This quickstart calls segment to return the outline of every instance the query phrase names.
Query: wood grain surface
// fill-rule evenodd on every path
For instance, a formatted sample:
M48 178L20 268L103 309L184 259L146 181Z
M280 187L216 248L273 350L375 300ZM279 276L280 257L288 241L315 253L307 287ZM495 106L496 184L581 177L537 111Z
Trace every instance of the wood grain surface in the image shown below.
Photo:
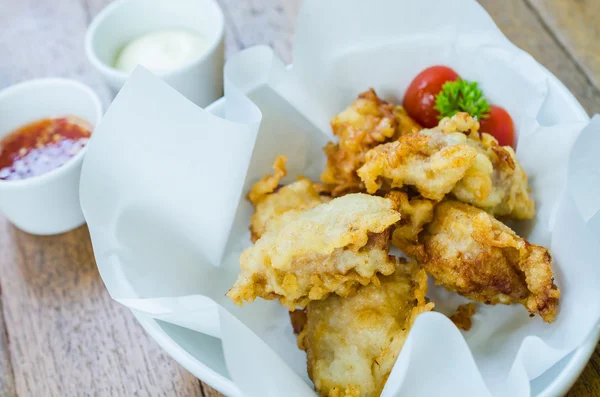
M565 47L561 45L553 31L549 30L537 12L527 1L513 0L506 1L486 0L479 1L489 13L506 36L515 44L526 51L558 77L577 98L589 114L600 112L600 92L599 87L592 84L587 76L582 73L581 68L576 58ZM590 51L600 52L600 42L596 42ZM570 4L577 3L579 1L566 1Z
M16 395L14 384L14 378L10 355L8 348L9 345L8 340L8 334L7 329L4 323L4 318L1 295L3 294L0 287L0 396L6 396L11 397ZM0 243L0 249L3 247Z
M104 396L203 396L198 381L173 361L155 344L151 341L129 311L112 300L107 293L96 268L86 226L60 236L34 237L18 230L2 220L0 224L2 259L0 263L3 309L16 396L77 396L89 393Z
M0 396L191 396L220 397L219 393L195 378L171 359L147 336L128 310L111 300L103 285L95 266L87 229L83 227L60 236L36 237L17 230L0 216ZM83 38L87 24L110 0L0 0L0 88L34 77L63 76L81 80L96 90L107 105L112 96L101 79L87 63L83 51ZM479 0L512 42L530 53L565 83L590 114L600 112L600 43L597 16L600 12L599 0ZM286 62L290 62L294 21L302 0L218 0L223 9L227 24L226 51L229 55L254 44L269 44ZM568 396L573 397L600 396L600 346Z
M556 38L570 56L578 65L583 73L596 87L600 87L600 51L598 51L598 42L600 42L600 0L577 0L573 1L555 0L529 0L548 30L554 33Z

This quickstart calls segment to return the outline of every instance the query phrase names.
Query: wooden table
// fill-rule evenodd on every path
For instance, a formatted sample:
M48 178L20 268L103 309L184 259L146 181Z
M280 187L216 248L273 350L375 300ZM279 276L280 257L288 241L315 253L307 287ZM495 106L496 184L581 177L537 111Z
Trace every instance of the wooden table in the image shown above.
M221 396L217 392L191 375L170 358L145 334L130 312L111 300L96 269L87 229L83 227L60 236L35 237L17 230L0 217L0 396L163 396ZM596 19L600 12L600 0L480 0L511 41L530 53L568 86L589 113L600 112L600 27ZM83 39L86 26L109 0L0 0L0 88L27 79L45 76L64 76L78 79L92 86L108 105L110 95L100 78L87 63L83 51ZM254 44L269 44L289 63L294 22L301 0L220 0L227 20L227 55ZM600 396L600 346L570 393L571 397Z

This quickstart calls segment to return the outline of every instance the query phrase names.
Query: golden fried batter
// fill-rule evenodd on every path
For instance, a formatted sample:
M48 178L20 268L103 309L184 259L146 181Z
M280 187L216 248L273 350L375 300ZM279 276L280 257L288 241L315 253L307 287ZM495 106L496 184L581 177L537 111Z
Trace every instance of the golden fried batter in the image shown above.
M381 278L381 285L372 284L358 289L355 295L345 298L332 295L324 300L310 302L307 308L307 317L306 326L298 337L298 345L307 351L308 371L318 393L324 397L378 397L382 390L416 317L423 312L430 311L433 307L433 303L426 303L427 275L414 264L401 263L392 275Z
M467 144L467 137L462 133L455 133L447 134L437 129L423 130L415 134L407 134L402 136L396 141L380 145L371 150L366 154L365 163L357 172L364 183L368 192L374 194L381 188L401 188L407 185L414 186L423 197L437 201L441 200L445 195L451 192L454 187L464 176L473 163L478 151Z
M456 312L449 319L460 329L467 331L471 330L472 324L472 317L476 311L476 305L473 303L469 303L458 306Z
M307 318L306 313L306 309L302 310L298 310L291 312L289 312L290 319L292 326L294 334L298 335L304 328L306 324Z
M445 195L451 193L459 200L477 206L496 216L509 216L516 219L532 219L535 214L535 205L529 194L527 176L520 165L512 148L499 146L496 140L490 135L478 132L480 124L466 113L459 113L451 118L444 118L436 128L422 130L418 133L402 135L397 141L380 145L370 150L365 157L365 163L357 172L369 193L376 193L379 189L400 188L406 185L414 186L423 197L437 201L441 200Z
M412 258L422 257L424 253L422 245L419 244L418 237L419 233L423 230L424 225L432 221L435 202L421 197L409 198L407 193L399 191L391 191L385 197L391 199L395 204L397 209L401 215L401 219L393 229L391 243L406 255Z
M401 133L420 130L418 124L408 116L402 107L396 107L380 99L372 88L368 91L363 93L346 109L332 119L331 124L334 134L339 137L339 143L330 142L323 148L327 158L327 165L321 177L322 181L333 186L333 195L337 196L348 193L364 191L362 184L355 171L364 163L364 157L367 151L379 144L396 139Z
M255 242L265 232L267 223L272 219L290 210L302 211L316 206L326 201L328 198L319 195L311 181L301 177L298 181L282 187L275 192L267 196L260 202L256 205L254 213L251 218L251 226L250 226L252 241Z
M452 118L446 118L440 122L440 126L444 132L453 131L461 131L468 135L467 143L478 150L478 154L473 165L467 172L464 178L454 187L452 194L460 201L474 205L485 210L494 216L508 216L515 219L532 219L535 215L535 204L529 194L528 177L517 159L514 150L509 146L500 146L494 137L486 133L479 133L479 123L464 112Z
M322 299L333 292L346 297L360 285L377 282L377 273L388 275L394 271L396 259L388 255L389 228L400 219L400 215L393 207L393 203L389 199L361 194L349 194L305 211L290 210L268 222L266 231L256 243L241 254L240 261L242 271L237 281L227 295L238 304L260 297L267 299L277 299L292 311L298 307L305 307L309 301Z
M286 165L287 157L282 155L278 155L273 164L273 175L267 175L253 185L246 197L255 207L261 201L267 196L275 191L279 185L280 180L287 175Z
M253 185L247 197L255 207L255 211L251 218L251 222L250 229L252 242L254 242L265 232L267 223L272 219L290 210L302 211L313 207L329 200L328 196L321 196L317 190L321 185L314 184L309 180L300 176L298 181L277 189L280 181L287 173L285 166L287 159L285 156L278 156L273 166L274 174L266 176Z
M445 201L436 206L433 222L427 225L420 237L426 257L420 258L423 268L434 277L437 283L470 299L488 304L502 304L522 303L532 315L538 314L547 322L551 322L555 319L560 292L554 283L551 262L551 256L547 249L530 243L516 235L511 229L487 213L470 205L454 201Z
M403 134L415 133L419 132L423 128L411 117L410 117L404 107L400 105L396 105L393 111L394 117L397 123L396 132L396 138Z

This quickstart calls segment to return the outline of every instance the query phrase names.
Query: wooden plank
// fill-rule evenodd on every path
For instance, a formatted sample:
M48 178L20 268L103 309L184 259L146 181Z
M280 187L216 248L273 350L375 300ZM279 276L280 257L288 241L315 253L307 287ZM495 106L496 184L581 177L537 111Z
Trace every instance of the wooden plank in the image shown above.
M584 76L577 73L576 63L568 60L565 53L531 11L527 9L521 0L512 0L507 3L483 0L483 4L511 40L529 52L567 84L589 111L600 103L598 91L587 91ZM270 44L286 62L291 61L291 41L295 17L301 1L254 0L243 2L232 0L218 0L224 11L228 26L227 35L227 54L229 55L249 46L259 44ZM204 385L205 395L221 395ZM88 0L88 2L97 2L103 0ZM530 25L527 19L531 19L534 23Z
M285 62L291 62L292 40L296 17L303 0L248 0L244 1L234 0L217 0L224 12L227 21L231 28L230 32L233 37L231 49L237 50L260 44L270 45ZM230 50L229 54L234 53Z
M14 378L10 358L10 354L8 346L7 330L5 328L2 304L2 292L0 287L0 396L13 397L17 396L14 384Z
M34 0L23 0L14 2L4 2L1 7L0 20L2 31L0 38L0 53L2 57L0 63L0 88L28 79L43 77L66 77L75 79L90 85L100 96L104 103L108 104L112 96L99 75L91 68L86 59L84 51L84 34L87 24L86 15L78 0L67 0L59 2L41 2Z
M2 379L9 379L14 373L14 387L20 396L39 395L101 395L122 396L143 395L202 396L202 391L197 380L166 355L145 333L129 311L112 300L108 294L96 269L87 230L83 228L63 235L50 237L35 237L15 230L0 216L0 283L6 332L12 368L0 368ZM89 11L76 0L41 3L35 0L4 3L0 17L3 33L0 37L0 87L31 78L47 76L63 76L78 79L90 85L108 105L111 96L102 79L88 64L83 49L84 32L90 17ZM4 353L0 358L0 363L6 362ZM6 345L6 339L0 339L0 345ZM10 395L0 389L0 395Z
M10 300L10 323L16 322L30 329L15 348L11 340L11 349L33 355L36 346L43 350L35 358L43 362L44 356L55 354L65 362L73 355L73 346L79 345L79 352L94 350L94 358L76 355L75 362L66 363L52 359L52 364L42 363L43 371L37 371L38 362L20 360L17 385L21 395L38 394L21 386L39 380L41 395L54 395L55 389L45 389L48 375L50 379L68 375L78 377L78 369L84 364L83 379L75 388L66 388L73 379L63 379L63 387L57 395L84 394L81 384L100 395L200 395L190 376L165 356L156 345L150 343L128 311L110 300L95 270L85 228L62 236L38 239L14 230L3 223L6 233L0 233L0 241L4 241L9 250L15 250L14 241L18 242L21 250L13 252L13 264L0 263L1 285L7 284L26 298L22 301ZM109 97L99 77L90 71L82 57L82 33L69 24L81 25L80 21L88 22L108 1L104 0L85 0L81 8L56 4L40 6L30 0L3 8L0 19L1 26L25 22L14 34L0 36L0 53L14 55L9 60L0 62L0 87L32 76L55 74L78 77ZM586 77L577 71L577 65L530 9L524 13L522 0L499 2L484 0L484 4L511 40L531 53L559 77L577 95L588 110L599 107L598 90L585 91ZM291 41L294 19L301 1L267 0L219 0L228 21L227 40L227 54L232 54L245 47L257 44L270 44L285 61L291 61ZM586 377L590 368L598 368L598 352L572 392L576 393L580 384L585 388L599 379L597 373L590 373L589 382ZM28 24L30 18L43 20L43 13L65 22L66 26L38 27L36 23ZM32 329L39 325L43 326L37 333L56 340L53 347L43 340L37 340ZM204 384L204 395L209 397L222 396ZM20 46L10 41L16 38L18 43L34 37L31 45ZM35 34L36 30L45 31L59 29L42 38ZM68 357L60 347L69 340L70 349ZM81 249L81 240L85 242L87 254L78 253ZM69 65L60 65L62 58L74 61ZM18 317L24 309L29 314L22 320ZM13 272L5 277L6 265ZM61 43L72 49L65 52ZM24 381L31 373L37 376ZM64 258L70 258L72 267ZM33 364L34 368L22 369ZM533 15L533 23L527 19ZM55 311L52 316L46 310ZM138 363L143 362L143 371ZM67 371L58 371L66 366Z
M526 0L535 9L549 30L551 30L561 44L577 62L580 66L582 71L596 88L600 88L600 24L597 19L600 14L600 0L573 0L569 1L559 0ZM595 112L600 112L600 108L596 108Z
M10 342L9 346L17 393L22 396L37 395L66 396L84 395L92 391L97 395L124 396L202 396L197 380L173 361L146 335L129 310L114 302L108 294L96 268L88 232L86 226L59 236L41 237L31 236L14 228L4 219L0 219L0 238L3 255L0 260L0 269L6 325Z
M88 24L89 24L94 17L107 5L114 0L79 0L83 7L84 11L86 15Z
M506 36L515 44L529 53L559 78L579 100L588 113L594 114L600 110L600 90L591 84L587 76L581 73L579 66L551 32L547 29L537 13L523 0L508 0L504 1L488 0L478 0L489 13ZM568 1L569 5L574 1Z
M203 382L202 383L202 390L204 394L204 397L225 397L225 396L212 388L208 385Z

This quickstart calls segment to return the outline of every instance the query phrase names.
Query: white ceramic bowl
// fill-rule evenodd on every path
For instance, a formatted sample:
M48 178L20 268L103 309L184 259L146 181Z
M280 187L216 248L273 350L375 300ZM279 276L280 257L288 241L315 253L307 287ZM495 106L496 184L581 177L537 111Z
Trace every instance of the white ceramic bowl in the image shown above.
M184 328L171 324L155 320L134 311L135 316L146 330L173 358L194 375L227 396L232 397L244 397L229 376L224 360L221 345L218 339ZM531 397L559 397L567 393L577 379L587 363L600 337L600 328L593 331L581 346L539 377L531 381ZM588 115L575 98L561 82L547 70L549 80L550 90L548 99L542 108L538 121L544 125L549 125L564 122L573 122L590 120ZM224 117L225 99L220 99L205 109L219 116Z
M29 233L43 235L56 234L68 231L81 225L85 222L79 202L79 183L81 167L86 148L85 147L64 165L45 174L27 179L11 181L0 180L0 209L10 221L19 228ZM95 126L99 121L103 113L101 102L98 97L89 87L76 81L65 79L39 79L17 84L0 91L0 139L23 125L45 118L68 116L76 116Z
M130 41L142 35L164 29L187 29L198 32L209 43L205 52L178 69L157 75L193 102L200 106L205 106L220 97L223 91L224 41L224 17L215 0L118 0L110 4L95 17L87 31L85 41L85 52L90 62L103 76L113 91L118 92L129 76L129 74L112 67L120 50Z

